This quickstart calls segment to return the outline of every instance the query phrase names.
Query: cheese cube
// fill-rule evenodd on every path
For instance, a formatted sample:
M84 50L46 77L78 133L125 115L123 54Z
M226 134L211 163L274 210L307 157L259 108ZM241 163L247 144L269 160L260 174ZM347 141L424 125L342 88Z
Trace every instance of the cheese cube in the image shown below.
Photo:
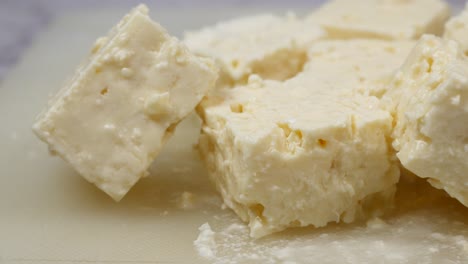
M404 167L420 177L425 178L435 187L442 189L468 207L468 61L463 57L457 42L444 40L437 37L428 35L423 37L412 52L405 64L396 75L390 95L395 103L396 124L393 145L398 152L397 155Z
M218 24L201 30L187 33L184 41L190 49L198 54L214 58L220 67L223 81L223 85L232 85L236 83L246 83L248 76L252 74L256 74L266 79L283 80L290 78L300 71L306 60L306 50L310 43L324 35L320 27L307 25L293 15L279 16L264 14L236 19Z
M441 0L360 0L356 1L342 0L334 0L325 4L320 8L309 16L307 20L313 24L318 24L324 27L330 38L340 39L357 38L402 39L417 39L424 33L442 34L444 23L448 18L450 14L449 6Z
M416 42L408 40L404 41L389 41L369 39L356 39L352 40L339 40L321 41L314 44L308 51L308 61L304 67L304 72L310 72L314 78L321 78L333 82L333 86L337 89L353 89L363 94L375 96L381 98L386 91L387 86L396 71L402 64L414 46Z
M355 93L351 90L336 89L331 81L324 81L317 72L317 77L301 74L283 83L276 81L265 81L254 75L248 79L250 84L229 89L220 89L209 96L197 109L203 121L202 134L200 138L200 150L211 177L221 194L226 205L234 210L250 227L252 237L260 237L292 227L313 225L320 228L330 222L351 222L359 218L382 213L391 203L399 173L398 165L390 144L392 118L388 112L380 110L378 98Z
M444 38L454 40L458 42L465 56L468 56L468 2L466 6L462 13L450 19L445 25Z
M143 5L136 8L129 14L110 32L109 36L98 40L86 62L78 68L73 78L52 100L48 109L39 116L33 128L38 137L49 144L50 149L67 161L87 180L94 184L116 200L120 200L139 179L146 175L146 170L158 154L179 121L193 110L216 81L217 73L211 60L194 56L176 39L170 36L159 24L152 22L148 15L148 9Z

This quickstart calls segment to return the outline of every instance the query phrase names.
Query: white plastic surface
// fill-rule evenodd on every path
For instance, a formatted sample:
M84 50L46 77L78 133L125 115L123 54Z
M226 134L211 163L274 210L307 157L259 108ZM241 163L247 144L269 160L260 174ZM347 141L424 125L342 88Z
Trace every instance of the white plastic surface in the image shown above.
M152 168L150 176L142 180L120 203L116 203L84 180L59 158L49 156L46 146L33 136L30 128L36 115L45 105L49 94L57 90L85 55L96 37L105 33L126 11L119 10L71 15L55 21L24 56L23 60L0 85L0 263L204 263L208 262L229 263L327 263L468 263L468 209L420 180L406 180L398 194L397 210L388 217L354 225L332 225L323 229L299 228L256 241L248 237L246 228L229 209L221 210L221 202L208 180L195 148L199 126L197 117L193 114L177 129L176 134ZM157 10L151 15L179 36L182 28L191 29L248 11ZM214 259L206 260L199 256L193 243L199 234L198 227L207 221L214 231Z

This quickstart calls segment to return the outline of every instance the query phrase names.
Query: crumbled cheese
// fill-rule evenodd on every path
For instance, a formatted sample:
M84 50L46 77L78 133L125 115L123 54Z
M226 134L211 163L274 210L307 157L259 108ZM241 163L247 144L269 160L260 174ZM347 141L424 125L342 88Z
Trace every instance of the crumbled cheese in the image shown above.
M203 223L199 228L200 233L196 240L194 241L194 245L198 252L200 256L201 256L208 259L214 259L216 255L216 247L215 234L208 223Z

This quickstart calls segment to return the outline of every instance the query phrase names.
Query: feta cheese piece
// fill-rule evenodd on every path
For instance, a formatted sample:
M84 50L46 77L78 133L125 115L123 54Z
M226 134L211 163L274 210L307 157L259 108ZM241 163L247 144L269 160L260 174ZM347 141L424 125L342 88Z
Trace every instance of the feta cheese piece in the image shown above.
M357 1L341 0L334 0L325 4L320 8L309 16L307 20L314 24L318 24L324 27L330 38L344 39L353 38L405 39L417 39L424 33L442 34L444 23L449 17L450 13L449 6L441 0L361 0Z
M142 5L133 10L110 32L109 36L98 40L86 62L79 67L71 81L53 98L48 109L39 116L33 128L38 137L49 144L50 149L67 161L86 179L96 185L115 200L120 200L139 179L145 175L147 169L158 154L178 122L193 110L216 81L217 73L211 60L194 56L176 39L170 36L159 24L152 22L148 15L148 9Z
M450 19L445 25L444 38L454 40L458 42L465 56L468 56L468 2L466 6L461 14Z
M313 225L320 228L330 222L351 222L358 218L380 214L392 201L396 183L399 178L399 170L390 142L392 118L388 112L380 110L378 98L334 88L332 82L326 82L321 79L300 75L283 83L276 81L261 81L257 78L251 78L252 83L230 89L220 89L209 96L197 109L203 120L203 125L199 148L210 175L221 194L226 205L234 210L243 221L248 221L252 237L260 237L292 227Z
M435 187L442 189L468 207L468 61L462 57L460 49L456 42L444 40L437 37L428 35L423 37L412 52L405 64L396 75L391 94L395 103L396 126L394 130L394 140L393 145L398 152L397 155L404 167L420 177L425 178Z
M205 28L201 30L187 33L184 41L191 50L198 54L214 58L218 63L222 71L222 77L224 84L233 85L233 83L246 83L248 76L252 74L256 74L266 79L283 80L290 78L300 71L306 59L306 48L312 42L320 38L323 34L322 30L316 26L306 25L293 15L279 16L264 14L246 17L220 23L214 26Z
M375 96L381 98L386 91L388 84L396 71L401 66L416 42L411 40L399 41L389 41L370 39L354 39L352 40L339 40L321 41L314 44L308 51L308 61L304 67L304 72L307 74L311 73L314 78L318 77L333 82L333 86L338 89L354 89L358 92L368 95Z

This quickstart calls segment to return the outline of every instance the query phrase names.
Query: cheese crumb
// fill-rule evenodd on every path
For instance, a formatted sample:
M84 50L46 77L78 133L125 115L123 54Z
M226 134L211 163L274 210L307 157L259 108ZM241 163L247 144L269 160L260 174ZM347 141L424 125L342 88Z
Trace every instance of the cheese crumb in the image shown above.
M377 218L373 218L369 220L368 220L366 224L368 228L375 229L380 229L385 227L389 225L388 224L380 218L376 217Z
M158 62L160 63L156 64L156 68L160 70L162 69L166 69L168 66L168 62L166 61L161 61L163 62Z
M101 37L97 39L93 47L91 52L93 53L91 54L94 54L102 48L108 40L108 38L106 37Z
M195 203L195 198L193 193L185 191L180 196L178 200L178 207L182 209L190 209L194 207Z
M145 112L149 115L155 117L161 117L166 114L170 113L170 97L168 92L163 92L165 93L158 94L154 94L150 96L146 99L145 106Z
M122 76L123 76L127 78L131 77L133 73L133 71L131 69L127 68L122 68L121 72Z
M215 239L216 233L212 230L210 225L207 223L203 223L199 228L200 233L196 240L194 241L194 245L199 255L207 259L214 259L216 255L216 243Z

